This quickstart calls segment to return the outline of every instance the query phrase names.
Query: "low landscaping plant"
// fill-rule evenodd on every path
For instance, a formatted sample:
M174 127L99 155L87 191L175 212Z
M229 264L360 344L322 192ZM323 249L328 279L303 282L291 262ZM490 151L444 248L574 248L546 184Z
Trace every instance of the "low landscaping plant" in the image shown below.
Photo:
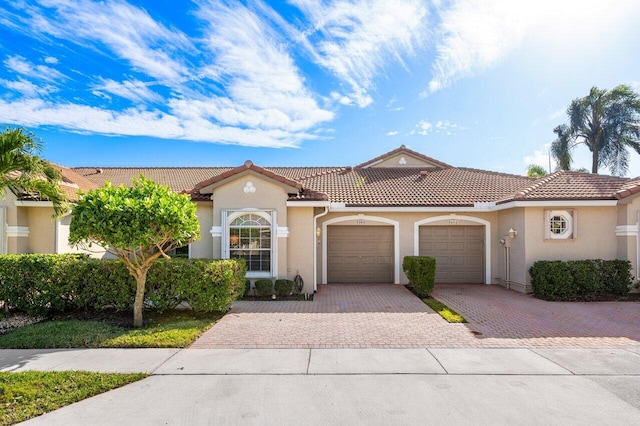
M254 285L256 293L259 296L268 296L273 294L273 283L271 280L265 279L260 279L255 281Z
M27 371L18 373L0 372L0 425L9 425L18 423L90 397L142 379L149 375L143 373L127 374L111 374L76 371L48 372Z
M89 259L86 255L0 255L0 297L10 308L37 315L78 310L89 311L113 310L118 311L130 311L133 307L135 292L135 283L124 265L118 260ZM237 259L217 260L193 259L156 260L149 272L146 284L145 309L163 312L184 303L197 312L227 311L233 302L244 294L246 268L244 260Z
M274 289L276 296L281 297L287 296L291 294L294 286L294 282L292 280L284 279L275 280Z
M430 297L422 300L426 304L448 322L451 323L467 323L466 319L455 311L447 306L443 303L433 298Z
M535 297L546 300L581 300L598 299L608 295L623 296L629 292L632 284L631 263L626 260L597 260L563 261L537 261L530 268L531 283Z
M419 297L428 297L434 287L435 281L436 262L434 258L425 256L406 256L403 260L403 270L408 278L409 280L409 285Z

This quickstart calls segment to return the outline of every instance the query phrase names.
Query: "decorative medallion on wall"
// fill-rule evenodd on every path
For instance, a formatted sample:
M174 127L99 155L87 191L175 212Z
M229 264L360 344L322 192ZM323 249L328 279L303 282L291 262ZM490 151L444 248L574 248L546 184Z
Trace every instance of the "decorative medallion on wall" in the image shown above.
M247 181L243 189L243 192L246 193L254 193L256 192L256 188L253 183L252 181Z
M403 157L402 156L399 160L399 164L404 165L407 163L406 159Z

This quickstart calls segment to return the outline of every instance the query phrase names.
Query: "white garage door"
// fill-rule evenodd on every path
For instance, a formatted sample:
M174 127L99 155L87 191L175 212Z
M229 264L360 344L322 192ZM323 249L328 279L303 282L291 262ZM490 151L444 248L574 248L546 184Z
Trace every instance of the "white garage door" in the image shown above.
M485 268L484 251L485 230L484 226L421 226L419 234L419 255L428 256L436 258L436 283L484 283L484 272Z
M393 226L329 226L327 232L327 282L332 283L372 283L377 282L394 283L394 247L393 242L394 230Z

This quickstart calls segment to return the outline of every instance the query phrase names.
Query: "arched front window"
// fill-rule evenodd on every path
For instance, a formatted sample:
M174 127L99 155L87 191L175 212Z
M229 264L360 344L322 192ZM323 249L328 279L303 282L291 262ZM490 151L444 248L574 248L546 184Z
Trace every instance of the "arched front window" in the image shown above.
M247 268L247 272L271 272L272 225L268 219L266 214L256 213L246 213L232 219L229 225L229 258L242 258L246 260Z

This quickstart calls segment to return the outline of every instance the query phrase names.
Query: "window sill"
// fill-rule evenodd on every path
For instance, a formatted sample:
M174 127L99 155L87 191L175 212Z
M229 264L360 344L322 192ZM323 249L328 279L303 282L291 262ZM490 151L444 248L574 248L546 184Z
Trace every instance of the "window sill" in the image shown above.
M247 278L273 278L271 272L247 272L245 276Z

